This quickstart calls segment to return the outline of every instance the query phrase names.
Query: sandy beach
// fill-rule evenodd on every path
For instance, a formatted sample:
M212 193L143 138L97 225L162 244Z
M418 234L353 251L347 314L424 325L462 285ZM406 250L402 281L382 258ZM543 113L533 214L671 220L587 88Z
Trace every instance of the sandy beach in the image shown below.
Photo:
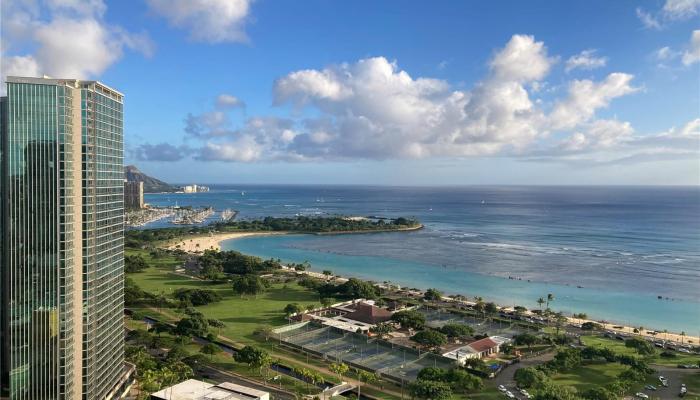
M289 234L289 232L233 232L229 233L218 233L205 236L196 236L171 242L164 247L172 250L179 249L189 253L200 253L207 249L221 250L221 243L226 240L235 239L253 236L261 236L282 235ZM645 329L641 335L633 332L634 328L611 323L605 323L593 320L584 320L568 317L569 322L573 324L579 325L584 322L595 322L601 324L605 330L622 333L652 338L659 340L666 340L681 343L688 343L696 345L700 342L700 337L691 334L684 336L674 332L658 332L654 333ZM316 278L323 279L328 278L319 272L306 270L308 271L295 271L299 274L305 274ZM341 283L348 279L340 276L334 276L333 279ZM443 299L451 301L458 301L455 299L447 296ZM470 303L467 300L461 302Z
M235 239L252 236L262 236L281 235L288 234L288 232L233 232L229 233L218 233L205 236L196 236L178 240L167 244L165 248L172 250L179 249L189 253L197 253L202 252L205 250L221 250L221 243L226 240Z

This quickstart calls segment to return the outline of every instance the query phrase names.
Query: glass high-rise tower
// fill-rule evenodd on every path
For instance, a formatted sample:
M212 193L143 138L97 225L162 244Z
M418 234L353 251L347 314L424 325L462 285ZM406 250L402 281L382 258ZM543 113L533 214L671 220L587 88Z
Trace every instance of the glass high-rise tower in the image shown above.
M123 291L123 94L99 82L62 79L7 77L7 95L0 103L2 196L0 266L2 305L0 313L0 397L21 400L85 399L90 400L115 398L128 381L129 369L124 366Z

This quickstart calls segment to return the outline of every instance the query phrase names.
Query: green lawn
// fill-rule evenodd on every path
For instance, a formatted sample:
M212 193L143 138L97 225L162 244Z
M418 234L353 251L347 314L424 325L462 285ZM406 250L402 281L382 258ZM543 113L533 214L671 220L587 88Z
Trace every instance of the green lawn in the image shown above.
M683 378L682 382L686 384L688 390L688 394L685 398L700 398L700 372L694 372Z
M583 365L565 373L559 373L553 376L552 380L558 384L562 385L575 387L577 391L582 392L594 386L604 386L616 380L617 376L629 367L616 363L597 363L593 364Z
M635 349L626 347L623 341L619 340L595 336L582 336L583 345L599 347L606 347L619 354L638 355ZM700 360L700 356L694 355L688 355L680 353L674 353L677 355L671 358L661 357L659 349L657 348L656 355L649 357L643 357L648 363L667 366L675 366L679 364L697 364Z
M257 299L253 297L242 298L233 294L232 290L228 284L216 284L173 273L174 267L180 263L167 258L154 260L147 254L141 254L151 266L154 261L158 263L142 272L127 274L143 290L156 294L161 293L167 295L180 288L203 288L216 291L222 296L223 300L219 302L196 308L208 318L218 319L226 323L226 328L222 329L221 334L237 342L248 343L254 341L253 332L259 328L269 326L277 326L285 324L283 309L289 303L298 303L304 306L311 304L318 305L318 298L316 294L294 283L286 284L275 284L263 294L259 295ZM176 310L167 310L172 313Z

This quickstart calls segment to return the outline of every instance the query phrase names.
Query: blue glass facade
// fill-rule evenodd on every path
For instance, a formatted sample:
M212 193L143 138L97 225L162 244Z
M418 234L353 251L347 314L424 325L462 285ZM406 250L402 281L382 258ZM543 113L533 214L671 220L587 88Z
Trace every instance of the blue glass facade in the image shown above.
M0 271L2 300L0 334L2 345L0 364L0 396L18 400L51 399L104 399L119 380L123 369L123 154L122 95L98 82L28 78L7 78L7 97L0 103L2 134L2 210L0 214L3 240Z

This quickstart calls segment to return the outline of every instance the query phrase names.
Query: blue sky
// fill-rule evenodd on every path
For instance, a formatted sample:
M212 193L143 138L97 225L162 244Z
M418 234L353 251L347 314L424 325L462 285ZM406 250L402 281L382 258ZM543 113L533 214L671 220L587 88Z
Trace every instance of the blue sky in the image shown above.
M78 0L3 1L2 51L3 75L47 75L101 80L125 93L125 161L170 182L225 183L509 184L698 184L700 180L700 29L698 0L529 2L403 1L360 1L134 0L124 1Z

